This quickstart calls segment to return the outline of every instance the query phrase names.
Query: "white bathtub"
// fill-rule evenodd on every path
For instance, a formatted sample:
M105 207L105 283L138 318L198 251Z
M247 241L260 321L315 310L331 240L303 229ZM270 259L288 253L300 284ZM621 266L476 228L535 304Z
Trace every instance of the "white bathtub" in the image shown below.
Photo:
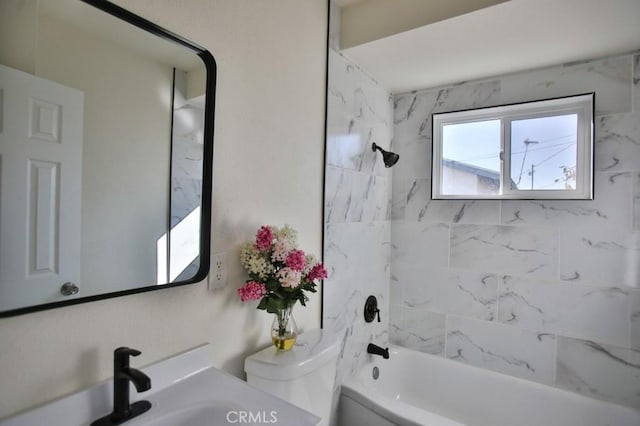
M411 425L452 426L640 426L640 412L629 408L589 398L570 392L474 367L443 358L398 347L391 347L389 360L376 356L359 374L343 384L340 397L339 426L366 425L370 426ZM379 370L379 378L374 381L372 371L375 365Z

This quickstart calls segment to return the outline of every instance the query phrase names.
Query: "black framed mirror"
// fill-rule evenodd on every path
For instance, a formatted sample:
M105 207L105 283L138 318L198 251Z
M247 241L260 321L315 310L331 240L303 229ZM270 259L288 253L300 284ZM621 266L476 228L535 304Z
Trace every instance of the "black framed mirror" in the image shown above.
M0 4L0 316L4 317L84 302L200 282L208 275L210 256L212 166L216 73L216 62L209 51L106 0L3 0Z

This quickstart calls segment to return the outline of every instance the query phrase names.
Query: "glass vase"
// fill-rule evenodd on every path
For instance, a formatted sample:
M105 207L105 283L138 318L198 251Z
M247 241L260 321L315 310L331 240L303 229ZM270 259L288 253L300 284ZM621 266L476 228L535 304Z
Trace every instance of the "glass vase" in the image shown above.
M274 319L271 328L271 335L272 341L278 351L287 351L292 348L296 340L298 332L296 324L292 314L293 305L280 310L274 315Z

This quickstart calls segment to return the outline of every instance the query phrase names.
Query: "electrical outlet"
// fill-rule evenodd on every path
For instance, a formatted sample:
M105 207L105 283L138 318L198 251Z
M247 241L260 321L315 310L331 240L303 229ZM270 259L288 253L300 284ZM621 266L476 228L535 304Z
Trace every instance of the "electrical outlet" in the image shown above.
M212 257L212 261L208 283L209 283L209 289L211 290L225 287L227 284L227 258L226 253L222 253L214 254Z

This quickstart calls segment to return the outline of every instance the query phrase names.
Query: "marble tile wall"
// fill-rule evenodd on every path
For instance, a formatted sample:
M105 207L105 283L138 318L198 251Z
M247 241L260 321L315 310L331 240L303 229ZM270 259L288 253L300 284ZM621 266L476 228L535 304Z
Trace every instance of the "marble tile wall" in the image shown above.
M324 262L328 270L328 279L324 280L323 293L323 327L339 335L342 343L334 392L334 413L337 407L340 386L344 379L357 371L370 355L366 354L366 345L371 342L383 346L388 344L390 251L391 171L383 166L381 154L371 151L373 141L386 149L391 144L393 105L391 96L355 64L332 48L329 52L328 108L325 175L325 217ZM365 299L370 295L377 296L382 322L365 323L363 315ZM332 13L332 24L337 20ZM332 425L337 420L333 415Z
M171 235L178 234L177 240L170 239L169 258L178 252L178 257L186 252L198 253L199 241L195 233L196 238L184 239L184 233L179 224L201 204L202 186L204 120L204 96L192 99L186 99L187 87L187 76L185 71L175 70L171 163L170 223L172 231ZM178 262L169 262L172 268L178 267L180 271L171 271L170 276L177 274L176 280L184 280L193 277L199 268L200 262L199 256L195 256L189 265L183 265Z
M171 226L173 227L188 215L192 210L200 205L202 186L204 116L204 98L186 99L187 87L187 77L184 71L176 70L174 84L171 168Z
M394 95L394 148L402 160L393 168L391 216L391 311L389 339L395 343L480 367L626 405L640 408L640 53L563 65L443 87ZM596 91L595 156L595 201L496 201L430 200L431 113L585 93Z

